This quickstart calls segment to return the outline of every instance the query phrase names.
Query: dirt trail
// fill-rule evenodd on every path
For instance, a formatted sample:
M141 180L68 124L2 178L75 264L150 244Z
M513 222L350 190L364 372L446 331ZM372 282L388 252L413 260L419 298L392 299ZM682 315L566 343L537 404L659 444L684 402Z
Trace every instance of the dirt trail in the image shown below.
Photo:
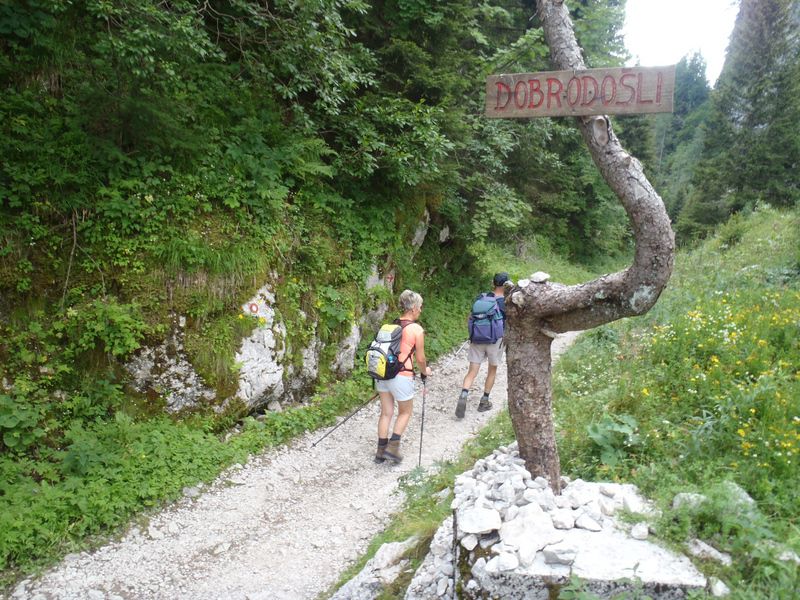
M244 466L232 467L194 498L185 497L152 517L146 527L132 527L125 536L94 551L71 555L39 579L23 581L7 598L39 600L64 599L207 599L290 600L313 599L328 588L365 550L371 538L385 527L393 513L401 507L403 499L397 485L398 478L418 465L422 395L418 393L413 416L401 444L406 459L399 466L372 463L379 409L376 400L317 445L312 446L325 432L309 433L287 445L259 454ZM505 365L500 366L492 396L493 410L481 414L475 411L487 368L483 366L471 393L466 417L459 421L454 418L455 401L467 368L466 347L439 360L427 384L422 463L427 470L437 461L455 458L464 442L473 437L489 419L507 404L507 375ZM576 337L572 332L556 339L553 348L554 358Z

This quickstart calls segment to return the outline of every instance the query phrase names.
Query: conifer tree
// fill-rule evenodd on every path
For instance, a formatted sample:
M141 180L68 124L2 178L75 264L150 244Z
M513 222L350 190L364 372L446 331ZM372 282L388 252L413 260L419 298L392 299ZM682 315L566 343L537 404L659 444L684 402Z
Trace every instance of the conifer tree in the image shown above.
M693 179L694 191L678 218L678 233L684 237L700 236L738 210L751 208L760 202L781 206L795 205L799 200L800 174L797 167L800 154L800 140L795 125L800 117L800 81L799 5L789 0L743 0L733 31L725 65L712 98L712 104L702 156Z

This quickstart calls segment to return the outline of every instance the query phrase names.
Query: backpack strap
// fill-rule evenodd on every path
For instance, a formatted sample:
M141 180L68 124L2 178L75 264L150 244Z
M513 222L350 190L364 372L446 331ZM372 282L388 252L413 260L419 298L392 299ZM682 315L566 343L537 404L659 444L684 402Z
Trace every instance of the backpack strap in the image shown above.
M405 359L401 361L401 367L400 371L409 371L415 374L413 367L413 359L412 362L412 369L405 368L405 362L410 359L412 354L415 350L415 343L409 351L409 352ZM407 326L415 322L412 320L406 319L402 319L398 318L393 321L394 324L400 325L402 331Z

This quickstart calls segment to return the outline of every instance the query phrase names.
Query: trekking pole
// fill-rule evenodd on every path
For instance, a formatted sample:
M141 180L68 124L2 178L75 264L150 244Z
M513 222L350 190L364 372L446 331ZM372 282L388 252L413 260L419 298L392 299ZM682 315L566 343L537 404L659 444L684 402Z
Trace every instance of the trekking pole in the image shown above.
M420 438L420 445L419 452L418 467L421 466L422 446L423 435L424 427L425 409L426 391L426 382L427 376L421 374L422 384L423 382L422 407L421 423Z
M324 435L318 440L311 445L314 447L339 427L342 425L376 398L380 395L376 393L359 407L344 419L333 427Z
M463 349L469 342L467 339L452 355L445 364L437 368L440 370L445 368L450 365L453 361Z

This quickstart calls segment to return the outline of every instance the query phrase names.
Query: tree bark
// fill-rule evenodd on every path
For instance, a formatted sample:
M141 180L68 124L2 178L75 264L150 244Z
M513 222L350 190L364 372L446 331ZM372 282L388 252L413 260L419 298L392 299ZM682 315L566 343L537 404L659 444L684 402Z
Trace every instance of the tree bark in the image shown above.
M641 163L623 149L615 135L607 115L575 119L595 163L606 181L619 198L630 220L635 240L633 263L625 270L574 286L522 280L516 285L506 283L508 323L507 346L509 377L509 409L522 456L531 475L547 477L556 493L560 490L560 467L553 428L550 359L550 340L559 332L589 329L624 317L644 314L654 305L672 273L674 258L674 235L662 201L644 174ZM537 14L542 23L546 41L550 49L552 67L557 70L586 69L564 0L537 0Z
M508 348L507 357L509 377L511 373L524 374L513 383L508 385L508 406L521 457L525 457L527 469L535 476L542 475L558 485L560 481L559 460L552 417L551 358L552 338L542 333L541 327L522 328L510 327L505 337Z

